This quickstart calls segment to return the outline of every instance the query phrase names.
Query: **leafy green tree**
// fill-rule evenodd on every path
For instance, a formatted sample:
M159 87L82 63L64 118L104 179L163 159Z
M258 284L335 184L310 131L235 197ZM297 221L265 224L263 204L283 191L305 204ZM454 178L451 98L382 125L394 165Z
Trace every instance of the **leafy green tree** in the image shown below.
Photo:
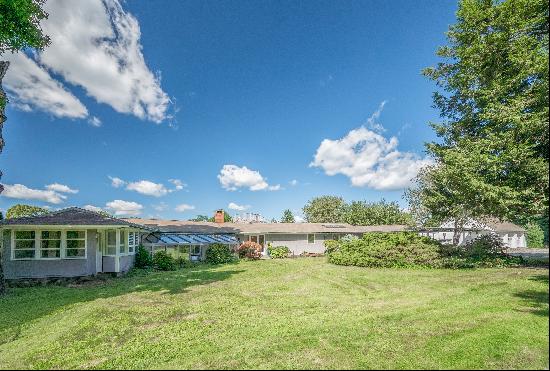
M414 200L411 207L426 220L456 219L458 225L469 216L494 216L524 224L538 214L548 215L549 160L548 29L548 2L544 0L462 0L459 4L456 23L448 31L448 45L440 48L437 53L444 60L435 67L426 69L423 74L436 82L439 89L434 94L434 105L440 112L443 121L432 125L440 140L427 145L428 151L435 160L436 165L421 173L415 188L407 195Z
M544 232L540 225L536 223L529 223L526 227L527 246L533 248L542 248L544 245Z
M6 219L25 217L37 216L42 215L49 212L47 209L35 206L20 204L16 204L8 209L6 213Z
M334 196L322 196L311 199L303 208L304 217L306 221L312 223L337 223L344 222L348 206L342 197Z
M295 223L295 219L293 214L290 209L286 209L285 211L284 209L283 215L281 219L281 223Z
M233 222L233 220L229 213L224 210L224 222L226 223ZM215 218L213 217L211 217L207 219L209 220L207 221L211 222L215 222Z
M355 225L367 225L402 224L412 224L412 219L411 215L402 211L396 202L387 202L383 199L379 202L355 201L351 202L345 215L345 221L350 224Z

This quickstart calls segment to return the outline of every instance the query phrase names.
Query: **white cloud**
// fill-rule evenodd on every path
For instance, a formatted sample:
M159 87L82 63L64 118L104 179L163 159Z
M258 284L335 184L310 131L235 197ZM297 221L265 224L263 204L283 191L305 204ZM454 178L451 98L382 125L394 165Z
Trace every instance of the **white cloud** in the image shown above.
M377 122L387 102L386 100L383 100L375 112L367 119L366 126L371 129L377 132L381 133L386 131L386 130L381 124Z
M342 174L349 177L353 186L362 187L367 187L379 190L393 190L406 188L422 167L432 162L428 159L420 157L415 153L397 151L398 141L396 137L392 137L388 140L378 133L364 127L360 127L351 131L341 139L334 140L326 139L322 141L314 157L314 161L310 163L310 167L321 167L327 175L332 176L338 174Z
M152 206L154 210L161 212L161 211L165 211L168 207L168 205L164 202L159 202L161 203Z
M126 183L125 181L121 179L122 178L108 176L111 181L111 186L115 188L119 188L125 185Z
M170 105L170 99L160 86L160 73L156 76L146 65L142 51L140 27L136 18L123 10L118 0L83 0L76 2L72 0L46 1L45 11L49 13L49 18L40 23L44 31L51 37L51 45L35 55L36 63L27 57L16 56L18 63L7 79L10 91L20 103L22 109L39 108L60 117L66 116L84 118L89 115L83 104L51 77L49 71L56 73L69 83L83 88L86 93L97 101L109 105L118 112L129 114L158 123L171 118L167 111ZM35 84L33 76L38 76L39 84ZM97 120L92 119L91 124L97 124Z
M169 179L168 181L174 185L175 186L175 190L181 190L188 186L187 185L187 184L178 179Z
M78 118L84 118L88 116L88 112L86 108L79 99L66 89L57 81L53 79L49 73L30 58L22 52L14 54L6 54L4 57L11 62L8 70L4 79L5 87L12 104L16 107L24 111L31 111L35 109L41 110L49 113L57 117Z
M140 180L140 181L128 183L126 189L129 190L138 192L138 193L150 196L159 197L166 195L170 191L161 183L156 183L146 180Z
M224 189L232 191L245 187L252 191L267 190L277 190L281 189L281 185L270 186L262 175L257 171L249 169L245 166L241 167L234 165L224 165L218 176L219 181Z
M141 214L143 207L141 204L134 202L130 201L118 200L113 200L113 201L106 203L106 208L114 212L115 215L128 215L135 216Z
M239 211L243 211L248 209L252 206L248 205L239 205L233 202L231 202L228 204L228 208L234 210Z
M74 194L78 193L78 190L74 189L71 189L69 186L57 183L53 183L53 184L46 185L45 189L49 190L62 193L70 193Z
M100 127L102 125L102 121L98 118L96 116L92 116L92 117L88 119L88 123L93 126L96 127Z
M96 212L100 212L105 211L101 208L93 205L86 205L82 207L83 209Z
M175 211L180 212L184 212L190 210L194 210L195 208L195 206L186 204L180 204L175 207Z
M4 190L1 195L1 196L9 198L28 200L34 200L46 202L54 204L59 204L63 202L66 198L68 197L53 190L41 190L28 188L27 186L20 184L15 184L11 185L7 184L4 184Z
M293 186L296 186L298 184L298 180L294 179L290 181L289 184Z

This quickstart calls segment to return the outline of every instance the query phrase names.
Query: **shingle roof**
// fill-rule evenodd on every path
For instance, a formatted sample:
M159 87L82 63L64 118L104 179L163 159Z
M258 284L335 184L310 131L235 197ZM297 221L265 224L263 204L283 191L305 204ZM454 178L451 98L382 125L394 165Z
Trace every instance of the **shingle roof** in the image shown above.
M353 226L343 223L236 223L221 223L182 221L174 220L147 219L134 218L132 219L124 219L130 222L145 225L151 228L164 232L208 233L256 233L260 234L271 233L294 234L321 233L362 233L379 231L382 232L393 232L406 230L408 226L402 225Z
M71 207L37 216L5 219L0 221L0 226L9 225L69 225L112 226L130 226L143 229L144 226L122 219L108 216L95 212L76 207Z
M510 222L506 221L499 221L495 219L489 219L484 221L486 225L492 229L496 232L525 232L526 230L522 227Z

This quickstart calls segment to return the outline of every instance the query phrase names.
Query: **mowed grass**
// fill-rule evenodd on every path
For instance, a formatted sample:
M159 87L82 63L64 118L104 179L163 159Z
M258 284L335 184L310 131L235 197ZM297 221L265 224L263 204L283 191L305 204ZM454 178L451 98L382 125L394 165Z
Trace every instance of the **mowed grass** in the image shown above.
M53 286L11 289L10 294L0 301L0 368L268 368L298 369L307 368L549 368L548 269L429 270L371 269L330 265L322 257L289 260L245 262L215 267L206 266L174 272L142 273L76 287Z

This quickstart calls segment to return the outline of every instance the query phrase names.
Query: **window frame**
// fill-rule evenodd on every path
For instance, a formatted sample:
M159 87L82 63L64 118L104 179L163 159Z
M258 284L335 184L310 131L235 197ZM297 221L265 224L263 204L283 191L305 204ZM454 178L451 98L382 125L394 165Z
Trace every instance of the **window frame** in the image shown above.
M37 242L39 241L37 237L37 231L33 229L12 229L11 236L11 244L10 248L11 252L11 260L37 260ZM27 241L34 241L34 245L33 249L16 249L16 240ZM16 258L15 255L16 250L22 251L34 251L34 257ZM34 238L20 239L16 238L16 232L30 232L34 233Z
M63 238L64 230L46 229L43 230L39 230L38 259L36 260L58 260L62 259L63 249ZM59 249L45 248L42 247L42 241L55 241L59 240ZM59 250L59 257L42 257L42 251L47 251L50 250ZM43 238L42 233L45 232L59 232L60 234L59 239L55 238Z
M72 230L67 230L65 231L64 248L62 248L63 252L63 258L65 259L72 260L87 259L87 230L85 229L70 229ZM67 246L67 242L70 240L74 240L79 241L83 240L84 242L84 247L82 248L71 248L69 249ZM72 250L84 250L84 256L74 256L68 257L67 254L67 249ZM81 232L83 231L84 233L84 237L82 238L71 238L69 239L67 233L70 232Z
M316 239L315 237L315 233L314 233L309 234L308 232L307 237L307 243L310 244L315 244ZM310 241L310 236L313 236L313 241Z

